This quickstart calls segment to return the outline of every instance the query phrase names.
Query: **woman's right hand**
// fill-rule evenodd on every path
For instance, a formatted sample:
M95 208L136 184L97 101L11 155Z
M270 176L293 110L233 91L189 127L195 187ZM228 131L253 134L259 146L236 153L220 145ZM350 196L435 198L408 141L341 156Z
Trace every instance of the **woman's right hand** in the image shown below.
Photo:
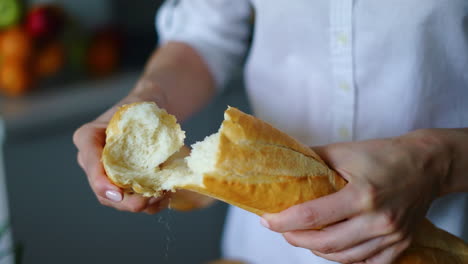
M78 149L78 162L85 172L91 187L101 204L125 211L155 213L167 207L169 202L168 195L156 198L145 198L140 195L124 193L123 190L111 183L107 177L101 162L101 155L105 142L105 132L108 122L116 111L118 106L139 101L153 101L160 107L175 115L179 121L185 119L208 103L215 94L215 81L204 61L191 46L178 42L169 42L156 50L146 65L144 73L129 96L124 99L95 120L80 127L75 133L73 139ZM199 195L180 195L174 192L173 197L180 196L182 200L189 200L197 206L205 205L206 198L198 199ZM160 87L171 87L165 90ZM168 98L172 100L168 104Z
M166 99L162 90L155 87L148 89L142 89L142 86L154 85L150 82L141 80L134 91L152 91L151 95L146 95L142 93L134 93L127 96L121 101L93 121L85 124L75 131L73 138L74 143L78 149L77 159L79 164L86 174L90 185L98 200L103 205L115 208L122 211L139 212L144 212L150 214L156 213L167 207L169 200L167 195L160 197L154 197L148 198L136 193L132 194L123 192L123 190L111 182L106 175L101 160L102 151L105 144L105 131L109 122L113 115L121 105L142 101L153 101L162 108L166 108Z

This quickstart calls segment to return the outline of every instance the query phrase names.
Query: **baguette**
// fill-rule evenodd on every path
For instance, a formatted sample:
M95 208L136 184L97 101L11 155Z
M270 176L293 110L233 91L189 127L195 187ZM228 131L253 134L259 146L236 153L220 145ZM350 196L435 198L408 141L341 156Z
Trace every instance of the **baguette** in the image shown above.
M107 176L117 185L128 191L133 191L146 196L158 196L165 192L179 190L191 190L242 208L258 215L266 213L276 213L295 205L338 191L346 185L346 181L329 168L321 158L309 148L263 121L229 106L225 113L225 118L218 132L193 145L191 154L183 159L178 151L183 146L184 134L174 117L152 103L143 102L122 106L111 120L107 129L106 145L103 151L102 160ZM460 239L432 225L426 219L416 232L413 242L395 264L415 264L419 263L432 264L468 264L468 246Z

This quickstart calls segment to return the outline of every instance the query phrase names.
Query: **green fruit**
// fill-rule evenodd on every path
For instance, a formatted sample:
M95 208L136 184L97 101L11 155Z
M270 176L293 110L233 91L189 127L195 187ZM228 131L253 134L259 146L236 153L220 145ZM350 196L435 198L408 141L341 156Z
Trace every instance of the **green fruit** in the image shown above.
M17 23L19 20L21 16L21 8L19 2L16 0L0 0L0 28L4 28Z

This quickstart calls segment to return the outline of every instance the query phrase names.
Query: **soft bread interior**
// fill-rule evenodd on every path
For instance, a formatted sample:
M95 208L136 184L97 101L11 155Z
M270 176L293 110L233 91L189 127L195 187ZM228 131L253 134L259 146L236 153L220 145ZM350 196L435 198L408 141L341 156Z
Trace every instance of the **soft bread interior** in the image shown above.
M123 106L110 122L107 131L106 145L103 151L103 162L107 175L115 184L147 196L159 195L163 190L171 190L180 183L191 182L191 175L183 158L172 158L183 145L185 134L181 129L174 116L170 115L164 110L159 108L153 103L146 102Z
M163 163L183 145L183 141L185 137L184 133L174 119L163 110L158 108L155 104L145 103L137 107L130 107L125 110L117 124L118 130L110 130L108 136L113 137L114 133L119 140L115 140L110 152L111 156L116 159L122 167L130 169L134 171L147 172L149 173L160 169L154 165Z
M219 132L206 137L203 141L196 143L192 145L192 150L191 155L186 158L187 164L189 168L192 173L194 178L197 178L196 185L202 185L203 177L206 173L212 172L216 170L217 153L218 153L220 139L219 138Z

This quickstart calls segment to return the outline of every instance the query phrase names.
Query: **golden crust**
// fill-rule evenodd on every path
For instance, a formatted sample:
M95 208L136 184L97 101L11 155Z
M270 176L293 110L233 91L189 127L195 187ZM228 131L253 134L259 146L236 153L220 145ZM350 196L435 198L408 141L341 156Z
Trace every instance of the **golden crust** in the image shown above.
M415 245L405 250L403 254L393 264L464 264L468 263L468 258L464 255L457 255L460 253L451 254L446 251L436 248L426 248L421 246Z
M439 249L418 247L411 247L404 252L402 256L397 259L393 264L466 264L466 258L464 260L458 256L454 255L448 254L446 252Z
M204 175L203 180L204 187L193 185L180 187L205 194L232 204L259 215L266 213L276 213L295 205L335 192L346 185L346 181L340 177L324 163L320 157L308 147L303 145L288 135L276 129L269 124L250 115L244 113L235 108L229 107L225 114L225 119L220 130L220 139L217 162L215 171Z
M461 239L433 225L429 220L425 219L418 227L414 236L413 244L409 247L395 263L400 264L464 264L468 263L468 245Z
M280 146L287 147L295 151L311 157L323 163L322 159L313 151L285 133L275 128L269 124L251 115L245 113L234 107L229 107L225 112L225 119L222 124L221 132L225 134L227 137L236 142L240 142L244 140L260 143L273 144Z
M203 188L194 185L184 186L185 189L189 189L218 199L239 207L256 214L261 215L265 213L276 213L284 210L294 205L308 201L325 195L334 192L333 186L329 184L328 179L321 177L311 181L309 177L292 177L288 176L278 177L274 182L254 183L248 183L244 181L226 180L221 179L215 175L205 175Z

